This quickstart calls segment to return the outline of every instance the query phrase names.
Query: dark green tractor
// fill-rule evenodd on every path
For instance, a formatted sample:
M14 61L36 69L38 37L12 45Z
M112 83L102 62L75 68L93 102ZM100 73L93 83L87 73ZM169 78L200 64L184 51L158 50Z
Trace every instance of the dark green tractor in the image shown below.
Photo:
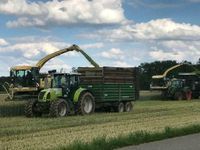
M168 87L167 91L165 91L167 96L168 97L176 100L180 100L184 99L191 100L192 96L192 92L189 86L186 85L186 81L183 79L173 79L167 83L169 84Z
M25 107L25 113L27 117L40 116L43 114L48 114L53 117L62 117L67 115L71 113L80 114L84 115L93 113L95 108L95 102L93 94L87 89L85 88L80 87L80 81L79 76L81 75L76 73L72 74L61 73L57 73L53 75L52 83L52 87L41 91L38 96L38 99L35 99L29 100Z

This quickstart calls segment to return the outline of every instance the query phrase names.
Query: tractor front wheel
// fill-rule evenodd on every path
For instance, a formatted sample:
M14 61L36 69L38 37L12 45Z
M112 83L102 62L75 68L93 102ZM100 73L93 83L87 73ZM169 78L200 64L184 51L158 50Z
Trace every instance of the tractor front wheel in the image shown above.
M25 105L25 111L24 109L26 117L39 117L43 114L40 112L36 111L36 106L37 108L36 103L37 105L37 100L36 99L32 99L28 101Z
M51 117L62 117L66 116L69 111L69 107L67 102L65 100L61 99L51 102L49 112Z
M86 92L81 95L79 100L78 103L77 113L83 115L88 115L93 113L95 109L95 103L94 98L92 94L88 92Z

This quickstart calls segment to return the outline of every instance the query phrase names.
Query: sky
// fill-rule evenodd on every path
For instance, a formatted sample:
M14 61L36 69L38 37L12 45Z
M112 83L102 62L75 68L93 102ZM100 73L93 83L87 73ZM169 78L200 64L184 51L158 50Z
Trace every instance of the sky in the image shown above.
M130 67L138 66L140 63L147 62L167 60L175 60L179 62L186 60L196 63L200 57L200 0L116 0L25 0L0 0L0 76L4 76L9 75L10 67L18 65L35 65L40 59L53 52L68 47L73 44L77 44L101 66ZM45 72L53 69L62 70L69 72L72 67L87 66L92 66L82 55L76 52L70 52L54 58L45 64L41 71Z

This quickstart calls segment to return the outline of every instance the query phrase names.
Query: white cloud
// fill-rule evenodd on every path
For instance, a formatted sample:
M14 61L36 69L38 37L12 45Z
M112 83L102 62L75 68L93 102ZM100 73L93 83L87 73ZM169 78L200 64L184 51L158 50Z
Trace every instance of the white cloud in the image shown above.
M149 52L149 55L153 58L157 60L176 60L180 61L187 60L194 62L195 62L199 59L200 55L200 43L197 41L192 41L194 42L188 41L163 41L165 42L160 42L160 43L155 46L157 47L151 47L152 51Z
M0 38L0 46L4 46L9 44L8 43L5 39Z
M8 45L3 47L0 47L0 52L9 53L16 52L20 52L24 57L29 58L33 58L37 56L42 53L49 54L56 51L57 50L59 50L59 48L61 45L65 45L61 42L52 42L48 41L50 42L41 41L41 42L22 43L17 43L12 45Z
M23 64L30 65L34 65L42 58L48 54L52 53L60 49L62 49L68 47L73 44L66 43L58 40L53 39L50 37L34 37L28 36L30 37L22 37L17 39L13 38L9 40L9 44L7 41L7 45L3 45L5 44L5 42L1 42L4 43L4 44L0 46L0 61L3 66L3 64L8 68L14 66ZM61 57L58 57L54 58L46 63L42 69L42 71L46 71L52 69L58 69L58 72L63 67L65 71L69 71L73 65L78 66L76 65L88 65L80 60L82 60L82 57L84 61L84 57L81 54L74 51L63 54ZM103 43L91 43L93 44L87 43L89 44L83 44L79 45L80 47L90 55L90 52L88 52L88 49L97 49L103 47ZM83 63L79 64L79 62ZM81 59L78 58L80 57Z
M70 72L72 68L73 67L67 64L62 60L58 58L55 58L47 62L41 70L41 72L48 72L49 70L56 69L59 73L62 69L64 72Z
M7 53L8 55L12 55L13 52L16 52L21 53L22 56L26 58L32 58L36 57L40 55L46 55L52 53L61 49L66 48L72 45L73 44L66 43L58 40L54 40L49 37L22 37L18 39L14 39L15 43L14 44L10 44L6 41L2 39L0 39L0 53ZM105 45L102 43L94 43L90 44L82 44L78 46L85 51L87 51L87 49L98 49L103 47ZM74 51L63 54L66 56L77 56L78 53Z
M128 62L122 61L115 61L113 64L113 66L120 67L134 67L130 65L132 64L130 64L126 63Z
M102 43L94 43L90 44L86 44L79 46L83 49L91 49L96 48L94 49L99 48L97 49L104 47L104 44Z
M88 38L99 38L107 40L112 42L123 41L128 41L132 42L141 41L153 41L157 40L161 41L176 40L186 41L189 40L191 41L200 40L200 26L196 25L192 25L187 23L179 23L173 21L173 20L166 18L168 19L162 19L152 20L148 22L144 23L139 23L135 24L131 23L125 24L118 28L109 30L109 29L100 30L95 33L84 35L81 36Z
M163 19L152 20L148 22L144 23L138 23L134 24L132 23L128 23L114 29L107 29L99 30L93 33L85 35L79 35L86 38L90 38L94 39L95 38L101 41L103 40L107 42L108 41L112 42L113 44L118 43L124 43L129 44L133 46L140 45L144 52L145 51L144 55L150 56L150 58L143 58L143 61L155 60L159 60L174 59L179 61L186 60L194 62L197 60L200 55L200 25L194 25L187 23L178 23L170 19L167 18ZM102 54L105 57L111 57L106 52ZM151 49L152 46L156 49ZM137 52L140 53L140 51Z
M161 60L175 60L182 61L184 58L184 53L182 53L179 51L169 51L171 52L160 50L152 50L154 51L150 51L149 54L151 57L157 60L163 61Z
M124 57L124 52L121 50L117 48L113 48L108 51L104 51L100 53L100 57L101 56L105 58L112 59L123 59Z
M71 0L56 0L44 2L40 1L36 2L30 2L27 0L4 0L0 2L0 13L9 14L17 16L17 20L13 20L6 23L8 27L22 27L35 26L40 27L58 25L82 24L113 24L125 22L126 20L122 6L121 0L75 0L77 1Z

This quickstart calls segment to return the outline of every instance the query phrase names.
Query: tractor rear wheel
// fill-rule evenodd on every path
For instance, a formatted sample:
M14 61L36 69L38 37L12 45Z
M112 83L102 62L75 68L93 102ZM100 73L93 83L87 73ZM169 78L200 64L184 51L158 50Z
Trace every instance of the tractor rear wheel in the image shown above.
M95 109L95 103L94 98L92 94L88 92L86 92L81 95L79 100L78 103L77 113L83 115L88 115L93 113Z
M174 99L177 100L183 100L183 96L182 92L176 92L174 96Z
M35 99L30 99L25 105L25 110L24 108L25 116L28 117L39 117L43 114L40 112L36 111L36 106L37 108L36 103L37 105L37 100Z
M125 111L128 112L132 111L133 107L132 103L130 102L126 102L125 105Z
M67 102L65 100L61 99L54 101L50 104L50 106L49 113L51 117L63 117L67 115L69 111L69 107Z
M190 90L188 90L185 92L185 96L186 100L191 100L192 98L192 91Z
M194 99L198 99L199 97L199 95L197 94L192 93L192 98Z
M124 112L124 105L121 101L120 104L119 102L117 106L115 106L115 112L120 112L118 113Z

